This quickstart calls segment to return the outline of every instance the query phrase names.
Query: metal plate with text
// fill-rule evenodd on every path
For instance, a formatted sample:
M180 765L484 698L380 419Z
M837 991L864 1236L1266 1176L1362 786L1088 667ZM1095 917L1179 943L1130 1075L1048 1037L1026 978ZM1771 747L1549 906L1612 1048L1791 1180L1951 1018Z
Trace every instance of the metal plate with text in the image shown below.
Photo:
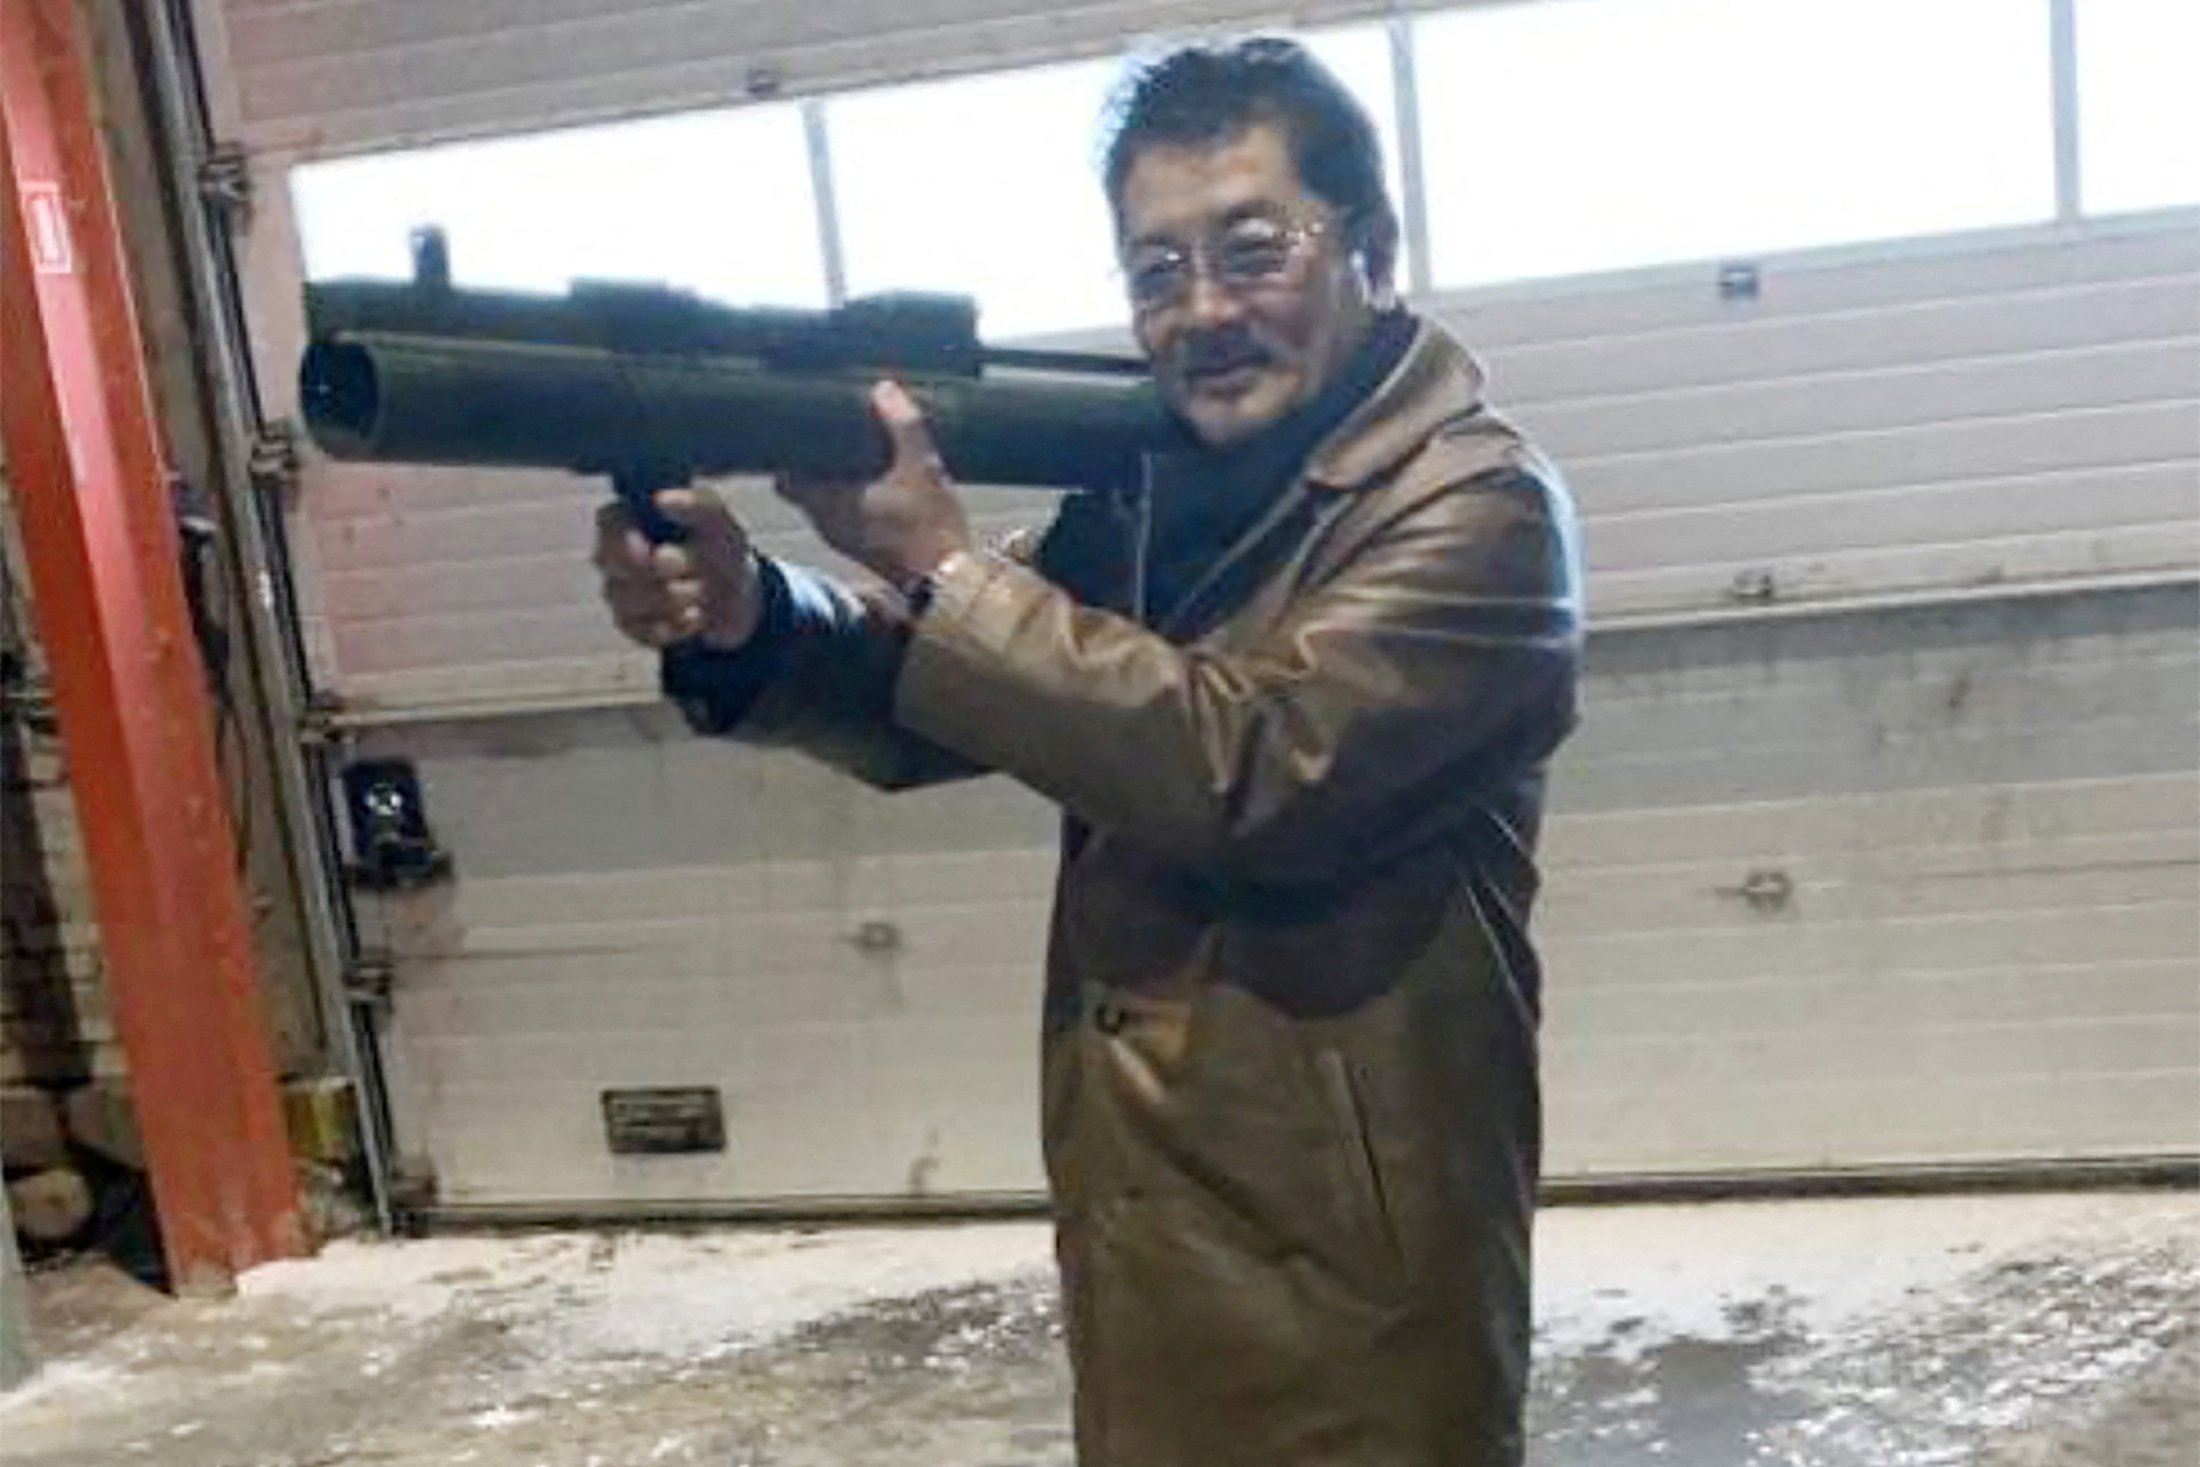
M659 1087L603 1090L601 1097L610 1151L619 1155L650 1155L725 1151L726 1143L721 1095L715 1087Z

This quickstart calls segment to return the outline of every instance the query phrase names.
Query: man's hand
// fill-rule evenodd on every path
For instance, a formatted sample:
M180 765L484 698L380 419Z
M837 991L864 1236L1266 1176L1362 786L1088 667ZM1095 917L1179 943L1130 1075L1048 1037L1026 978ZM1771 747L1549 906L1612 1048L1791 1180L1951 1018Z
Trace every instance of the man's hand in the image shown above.
M762 613L762 591L748 538L716 493L692 488L660 491L653 499L659 512L689 532L684 543L653 545L636 528L630 511L620 502L607 503L598 513L594 563L602 574L602 594L621 633L654 650L691 638L720 651L738 650L754 633Z
M905 592L952 554L972 544L967 518L917 404L897 383L881 382L872 391L872 404L891 440L894 455L885 475L869 483L782 477L777 486L782 496L799 508L829 545Z

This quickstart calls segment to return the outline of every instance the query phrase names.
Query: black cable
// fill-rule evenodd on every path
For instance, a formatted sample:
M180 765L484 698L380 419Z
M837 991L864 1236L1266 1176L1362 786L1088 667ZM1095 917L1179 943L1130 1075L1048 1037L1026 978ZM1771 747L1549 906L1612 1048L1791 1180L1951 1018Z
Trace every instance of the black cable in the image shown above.
M250 866L255 806L241 716L230 678L233 641L226 613L235 613L235 577L222 573L227 560L218 525L201 493L180 475L171 475L170 486L179 539L179 566L189 618L214 707L214 749L217 771L227 790L237 875L246 876Z

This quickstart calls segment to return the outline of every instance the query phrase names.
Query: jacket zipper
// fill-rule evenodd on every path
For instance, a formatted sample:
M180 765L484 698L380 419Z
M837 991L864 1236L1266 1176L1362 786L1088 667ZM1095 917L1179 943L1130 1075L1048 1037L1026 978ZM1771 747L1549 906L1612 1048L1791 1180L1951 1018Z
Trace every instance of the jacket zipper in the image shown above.
M1132 578L1130 608L1134 619L1141 625L1148 625L1148 569L1153 513L1154 479L1154 456L1150 454L1141 457L1141 476L1136 498L1135 510L1128 512L1119 499L1119 517L1124 520L1131 545Z

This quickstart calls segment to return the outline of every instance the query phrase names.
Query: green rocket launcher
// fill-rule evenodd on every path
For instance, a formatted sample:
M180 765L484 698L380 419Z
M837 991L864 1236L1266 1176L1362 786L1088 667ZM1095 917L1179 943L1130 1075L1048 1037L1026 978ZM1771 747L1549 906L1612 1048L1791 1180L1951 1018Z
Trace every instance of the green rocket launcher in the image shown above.
M886 470L890 445L869 404L871 385L890 375L921 403L947 470L958 482L1105 490L1137 484L1149 456L1190 446L1136 359L1101 354L987 347L977 339L975 303L951 296L899 294L858 298L832 310L735 309L661 286L579 282L562 296L454 289L440 231L415 235L413 280L320 282L305 289L310 342L300 367L300 405L313 441L336 459L445 465L555 468L608 477L654 539L671 530L648 503L651 492L701 477L765 472L868 479Z

